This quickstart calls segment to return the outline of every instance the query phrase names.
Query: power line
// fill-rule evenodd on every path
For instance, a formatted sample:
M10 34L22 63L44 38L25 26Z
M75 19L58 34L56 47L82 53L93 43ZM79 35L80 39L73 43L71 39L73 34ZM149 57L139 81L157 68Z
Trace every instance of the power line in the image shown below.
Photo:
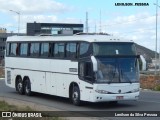
M148 17L139 18L132 20L124 22L119 22L107 25L101 25L101 27L113 26L118 24L122 25L120 24L126 24L132 22L133 22L144 19L154 17L157 15L153 15ZM92 28L96 28L94 27L89 27Z
M106 26L111 26L119 24L124 24L137 21L140 20L153 17L154 16L155 18L155 15L152 15L152 16L140 18L128 21L124 22L119 22L108 25L103 25Z
M141 31L136 30L127 32L122 32L118 34L122 34L133 33L144 31L150 30L154 30L155 28L154 26L154 28L142 29L141 30ZM160 26L159 25L159 27L160 27ZM112 31L112 33L113 33L113 32Z

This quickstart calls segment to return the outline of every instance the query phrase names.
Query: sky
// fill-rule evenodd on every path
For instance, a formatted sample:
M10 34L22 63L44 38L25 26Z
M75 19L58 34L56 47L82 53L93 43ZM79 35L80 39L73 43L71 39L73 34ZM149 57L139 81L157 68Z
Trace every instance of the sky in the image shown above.
M20 13L20 33L26 33L26 23L32 23L35 21L38 23L80 23L84 24L84 31L85 33L86 13L88 11L88 22L89 32L105 32L113 35L114 36L122 37L126 39L132 40L136 43L155 51L156 41L156 5L153 4L156 3L156 0L6 0L0 0L0 28L6 28L8 33L12 32L17 33L18 31L18 14L9 10L12 10ZM148 3L150 6L116 6L115 3L133 3L131 4L140 3ZM160 7L158 7L158 22L157 26L158 36L158 43L157 45L159 53L160 43ZM159 1L160 6L160 0Z

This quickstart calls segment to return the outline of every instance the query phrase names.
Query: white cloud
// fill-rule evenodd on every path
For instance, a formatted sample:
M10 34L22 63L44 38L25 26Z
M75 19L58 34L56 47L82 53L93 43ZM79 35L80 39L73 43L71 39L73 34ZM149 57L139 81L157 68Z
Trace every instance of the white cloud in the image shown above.
M29 23L37 22L38 23L53 23L58 21L56 16L52 15L53 16L49 15L48 16L46 15L23 15L22 17L21 15L21 20L20 24L21 24L20 28L20 32L22 33L26 32L26 24Z
M21 21L23 21L23 23L32 22L37 22L42 23L40 22L44 23L42 22L48 23L52 23L56 21L57 21L57 17L53 15L52 16L50 15L24 15L23 17L22 15Z
M60 20L58 21L65 23L82 23L83 22L82 19L74 18L75 17L72 17L68 18Z
M6 12L7 11L11 10L18 11L24 14L41 14L46 13L50 14L61 13L69 10L69 7L59 2L57 2L54 0L7 0L9 1L4 0L0 0L0 11Z
M107 31L109 33L113 34L117 36L122 36L120 37L126 38L130 40L132 40L137 43L150 49L155 50L155 15L151 15L150 13L145 12L143 13L139 13L127 16L118 16L115 18L111 20L103 21L102 23L104 27L105 25L105 31ZM160 36L159 34L158 36Z
M85 29L85 18L80 19L75 17L76 16L61 17L60 13L69 12L71 12L71 9L79 9L74 7L68 6L62 3L58 2L58 0L31 0L33 1L25 0L10 0L8 1L4 0L0 0L0 12L9 12L10 9L21 12L21 31L19 32L24 32L25 29L26 31L26 23L29 22L35 22L33 21L40 22L51 23L55 22L74 23L83 23ZM103 19L101 23L101 31L110 33L117 36L121 36L125 38L134 40L137 43L153 50L155 49L155 15L151 14L147 12L139 12L139 13L126 16L124 16L121 14L116 14L115 18L111 17L110 18L110 19L105 20ZM89 18L89 31L91 32L95 32L95 29L98 33L100 29L100 24L99 19L95 20L95 18ZM10 12L11 15L13 15L13 23L3 25L7 28L12 28L16 32L17 27L18 19L17 15ZM159 35L160 37L160 32L158 31L158 39L160 42ZM159 15L158 13L159 17L158 23L160 20L160 12ZM158 30L160 30L159 27L158 25ZM89 12L91 11L90 9Z
M13 31L13 32L17 32L18 21L18 17L17 14L11 12L8 10L12 10L15 11L20 12L20 32L26 32L26 23L30 22L34 22L34 21L43 23L47 23L60 22L60 20L58 20L58 15L62 14L65 12L70 12L73 8L57 1L55 0L18 0L10 0L8 1L4 0L0 0L0 12L7 13L6 15L9 15L13 17L12 23L8 24L10 25L6 24L1 25L8 29L8 32ZM71 21L72 20L65 19L64 22ZM12 19L11 17L10 19ZM63 21L62 19L61 21Z
M117 16L117 17L105 20L102 20L101 24L101 30L104 32L108 32L106 33L112 34L116 36L119 36L127 39L132 40L137 43L150 49L155 50L155 15L151 14L147 12L143 12L145 13L139 13L126 16ZM95 30L95 20L90 20L89 24L90 32L94 32ZM99 22L98 20L96 27L97 25L97 30L99 33L100 26ZM160 31L159 33L158 31L159 35L157 36L160 36ZM158 25L158 30L160 30L159 27ZM158 39L159 40L160 42L160 39Z

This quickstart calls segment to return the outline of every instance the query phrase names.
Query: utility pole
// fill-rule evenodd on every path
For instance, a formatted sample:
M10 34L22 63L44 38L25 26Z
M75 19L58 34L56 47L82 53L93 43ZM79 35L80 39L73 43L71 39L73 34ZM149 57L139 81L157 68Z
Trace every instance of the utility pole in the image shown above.
M18 34L19 36L20 24L20 12L15 11L13 10L9 10L12 12L16 13L18 16Z
M96 22L95 20L95 33L97 32L96 28L97 30Z
M99 22L100 26L99 31L101 34L101 9L100 12L100 24Z
M156 41L155 54L155 74L157 74L157 62L159 63L158 65L160 69L160 54L160 53L159 54L159 60L157 61L158 57L157 59L157 40L158 42L157 38L158 40L157 36L158 38L157 34L157 30L158 18L158 9L159 5L158 4L158 0L155 2L157 3L153 5L156 5ZM160 49L159 47L159 53L160 52Z
M88 12L86 12L86 33L88 33Z

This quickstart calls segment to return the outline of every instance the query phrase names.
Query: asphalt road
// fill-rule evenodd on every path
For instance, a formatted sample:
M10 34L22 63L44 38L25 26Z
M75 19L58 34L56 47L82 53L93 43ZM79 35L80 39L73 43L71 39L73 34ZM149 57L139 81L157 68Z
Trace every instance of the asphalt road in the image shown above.
M104 116L100 118L97 119L104 120L102 119L113 120L136 120L159 120L160 118L156 117L103 117L105 116L103 111L138 111L136 112L145 111L160 111L160 92L152 91L148 91L142 90L140 95L140 99L137 101L122 101L120 102L116 105L112 105L108 103L90 103L86 102L82 105L84 106L75 106L70 103L68 99L60 97L50 96L52 95L39 94L37 93L30 97L31 96L19 95L15 90L15 89L10 88L5 85L4 80L0 80L0 96L3 96L16 99L27 101L40 104L51 107L66 111L75 111L77 112L82 111L86 111L86 114L90 116L94 116L95 115L95 111L98 111L98 116Z

